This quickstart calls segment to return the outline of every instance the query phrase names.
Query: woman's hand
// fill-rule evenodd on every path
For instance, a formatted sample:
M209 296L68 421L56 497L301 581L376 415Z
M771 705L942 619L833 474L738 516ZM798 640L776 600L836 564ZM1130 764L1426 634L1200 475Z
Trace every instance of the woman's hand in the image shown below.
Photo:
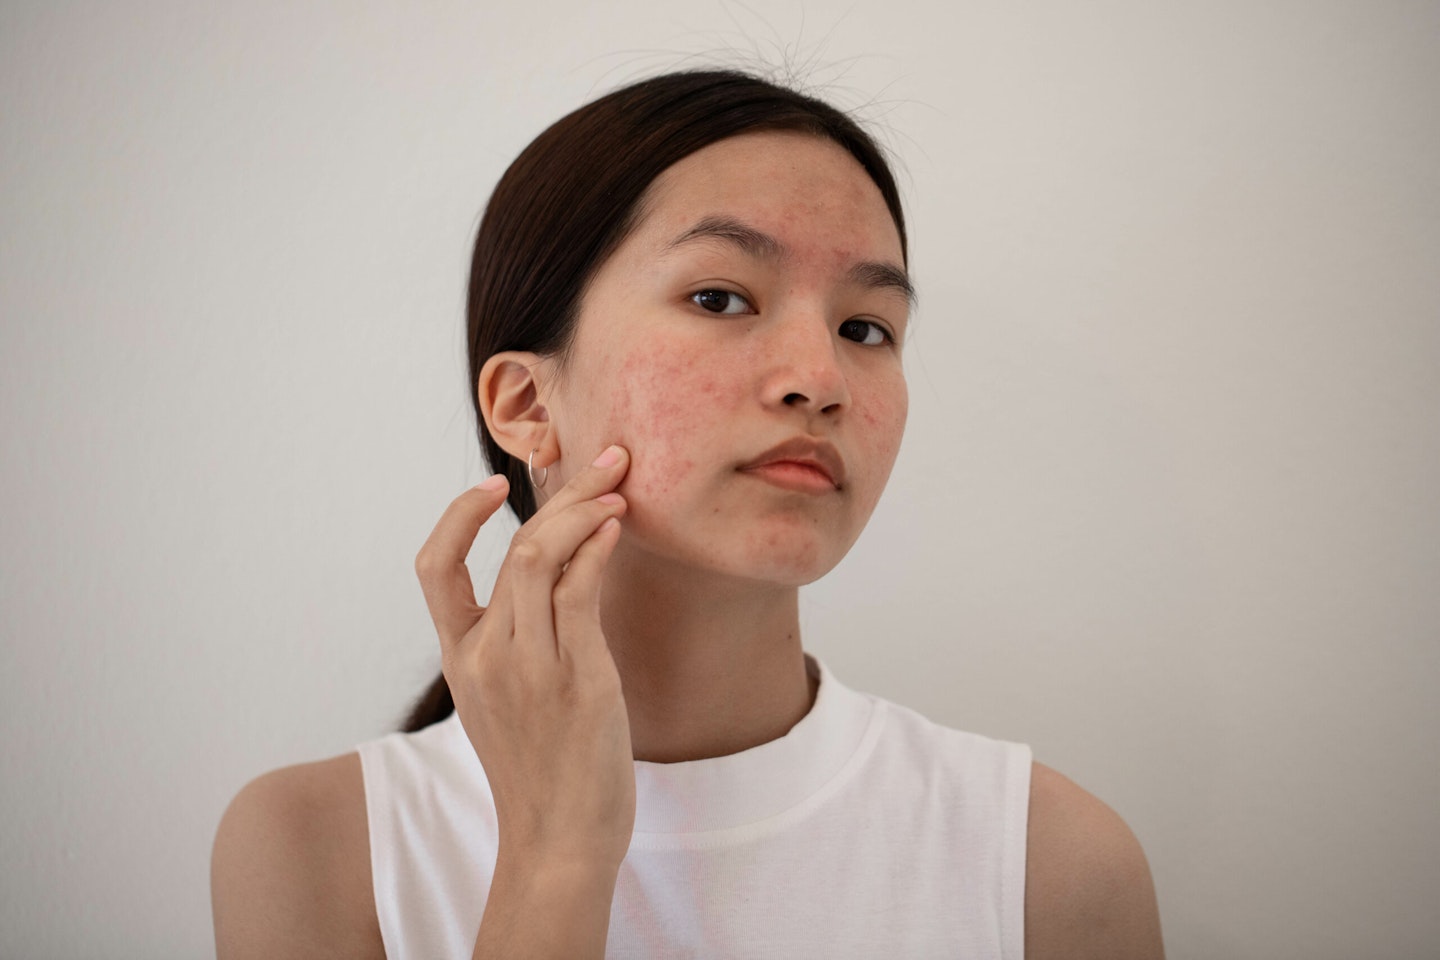
M487 608L477 605L465 560L480 527L505 501L508 485L503 476L493 477L458 497L446 511L416 558L416 569L442 645L443 671L465 730L483 766L495 799L499 828L497 874L514 867L518 888L530 889L541 877L609 875L611 884L630 843L635 814L633 754L620 680L599 623L599 593L603 569L617 542L626 502L614 491L628 468L628 452L613 446L554 495L514 536Z

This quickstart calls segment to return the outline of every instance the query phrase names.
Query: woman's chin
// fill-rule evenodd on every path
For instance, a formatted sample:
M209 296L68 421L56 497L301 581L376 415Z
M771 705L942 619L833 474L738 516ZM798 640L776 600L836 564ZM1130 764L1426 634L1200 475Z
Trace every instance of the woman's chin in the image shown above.
M753 531L746 533L732 532L699 539L674 530L654 529L632 511L626 522L616 556L620 563L633 569L636 564L651 565L662 575L708 576L780 587L798 588L820 579L838 564L845 552L817 537L815 529Z

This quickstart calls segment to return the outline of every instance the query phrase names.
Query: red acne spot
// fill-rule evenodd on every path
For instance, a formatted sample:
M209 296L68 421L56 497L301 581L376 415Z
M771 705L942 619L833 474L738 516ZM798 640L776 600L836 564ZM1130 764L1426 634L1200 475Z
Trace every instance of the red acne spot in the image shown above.
M707 429L709 405L702 397L717 395L718 387L713 381L700 375L696 358L657 348L635 351L620 367L617 388L626 398L620 425L635 446L635 461L630 480L643 496L659 497L673 491L695 467L695 463L683 454L694 444L696 434Z

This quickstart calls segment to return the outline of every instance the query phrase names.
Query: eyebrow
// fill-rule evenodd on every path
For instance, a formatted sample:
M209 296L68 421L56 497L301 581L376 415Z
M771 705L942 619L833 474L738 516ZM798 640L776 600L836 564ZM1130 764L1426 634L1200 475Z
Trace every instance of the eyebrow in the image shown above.
M790 258L790 251L781 241L735 218L709 215L669 242L665 248L667 252L689 243L701 241L718 241L733 246L745 254L756 259L778 262ZM852 266L848 272L848 279L855 284L872 289L889 290L901 294L912 308L916 303L916 292L905 271L891 262L863 261Z

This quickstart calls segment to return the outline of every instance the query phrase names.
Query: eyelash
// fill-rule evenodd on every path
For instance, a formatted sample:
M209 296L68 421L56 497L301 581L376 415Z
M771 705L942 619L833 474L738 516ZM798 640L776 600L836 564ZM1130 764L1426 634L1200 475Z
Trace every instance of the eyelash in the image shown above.
M724 309L713 310L703 304L701 298L713 298L716 294L728 298L725 305L729 306L730 302L737 301L741 302L753 312L754 308L743 295L721 288L707 288L690 295L689 300L701 309L714 314L734 316L740 314L728 312ZM859 339L846 337L854 342L869 346L893 345L896 341L894 335L883 325L874 321L853 318L843 322L840 326L841 331L854 324L861 324L879 332L882 338L881 343L869 344L864 342L868 337L868 333Z
M689 299L703 310L716 314L727 315L738 315L722 310L713 310L701 303L701 298L717 295L721 295L742 302L753 312L754 308L745 297L735 292L719 288L706 288L691 295Z
M841 330L852 324L863 324L880 333L882 342L872 344L864 342L865 338L853 341L866 346L883 346L892 345L896 342L893 335L885 326L873 321L858 319L850 319L840 325Z

